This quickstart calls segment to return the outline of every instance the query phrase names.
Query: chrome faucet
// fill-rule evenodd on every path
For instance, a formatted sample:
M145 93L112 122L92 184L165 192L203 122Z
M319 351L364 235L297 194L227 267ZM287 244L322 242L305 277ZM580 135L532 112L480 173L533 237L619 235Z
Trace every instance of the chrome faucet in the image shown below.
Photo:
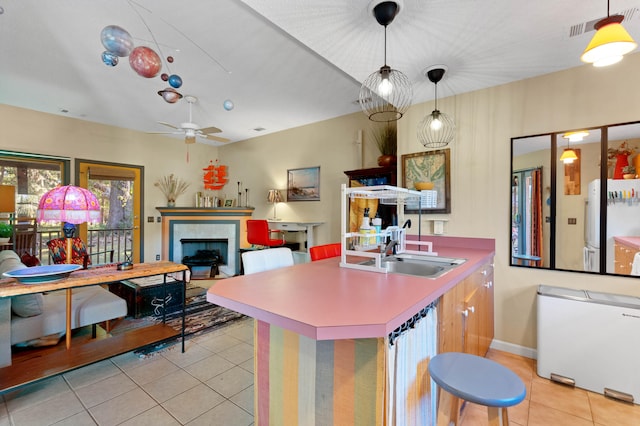
M400 243L396 240L390 240L385 246L382 251L383 258L384 257L391 255L389 254L393 254L397 253L395 247ZM388 252L392 251L392 253Z

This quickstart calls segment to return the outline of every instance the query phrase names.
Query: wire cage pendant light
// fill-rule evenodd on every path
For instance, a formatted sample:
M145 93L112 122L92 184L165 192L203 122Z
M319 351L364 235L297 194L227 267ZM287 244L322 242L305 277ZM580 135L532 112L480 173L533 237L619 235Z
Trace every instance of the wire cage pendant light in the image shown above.
M368 76L362 84L359 94L359 103L363 111L370 120L377 122L389 122L398 120L405 114L411 104L413 93L411 82L405 74L388 66L386 57L387 43L387 27L399 12L399 4L393 1L384 1L377 4L373 9L373 13L378 23L384 26L384 65L378 70Z
M435 107L432 112L424 117L418 125L417 134L419 142L427 148L432 149L441 148L446 146L453 140L455 133L455 124L452 118L438 110L437 101L437 83L441 80L445 73L445 69L441 67L438 67L427 70L426 74L430 81L434 83L435 87Z

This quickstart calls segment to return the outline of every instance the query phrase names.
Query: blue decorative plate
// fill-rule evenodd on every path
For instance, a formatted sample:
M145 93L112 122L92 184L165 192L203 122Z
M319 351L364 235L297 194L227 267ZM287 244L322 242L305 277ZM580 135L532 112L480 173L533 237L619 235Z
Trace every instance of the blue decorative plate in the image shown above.
M4 277L14 278L20 282L26 284L36 284L52 282L66 278L72 272L82 268L82 265L72 264L57 264L53 265L48 265L32 267L10 271L3 273Z

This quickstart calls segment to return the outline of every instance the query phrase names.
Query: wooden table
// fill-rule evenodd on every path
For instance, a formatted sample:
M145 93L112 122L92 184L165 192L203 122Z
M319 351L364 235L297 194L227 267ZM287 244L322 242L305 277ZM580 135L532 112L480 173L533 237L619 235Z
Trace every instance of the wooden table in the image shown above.
M75 271L68 277L60 281L38 284L23 284L14 279L0 279L0 298L29 294L62 290L66 290L67 315L66 322L66 351L49 351L45 356L37 355L27 361L0 369L0 392L28 382L31 382L120 354L144 346L176 336L177 332L165 324L164 314L162 323L147 328L156 327L155 332L147 331L130 332L133 336L117 338L113 337L106 344L101 341L93 341L82 345L74 350L71 346L71 297L73 289L86 286L107 284L119 281L155 275L164 275L179 272L183 273L182 325L180 335L182 339L182 349L184 353L185 305L184 296L186 292L185 271L189 269L184 265L166 261L135 264L131 270L118 271L115 265Z

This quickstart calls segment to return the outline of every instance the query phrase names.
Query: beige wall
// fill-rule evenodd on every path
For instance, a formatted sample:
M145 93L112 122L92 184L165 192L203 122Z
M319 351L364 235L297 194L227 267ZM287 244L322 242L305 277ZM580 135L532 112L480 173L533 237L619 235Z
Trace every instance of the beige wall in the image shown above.
M255 206L254 218L273 218L273 206L266 201L268 190L272 188L280 189L286 199L287 169L320 166L320 193L321 201L303 201L279 203L277 207L277 217L283 220L296 221L325 222L315 231L315 244L322 244L340 241L340 185L349 181L343 171L377 166L376 161L379 154L373 138L369 136L370 122L363 113L359 112L337 118L220 147L220 157L229 167L230 182L236 187L239 180L245 188L249 188L250 205Z
M439 110L453 115L457 125L457 136L451 147L451 169L452 212L444 229L448 235L496 238L495 280L496 322L496 339L531 348L536 348L536 311L535 298L537 286L541 284L590 289L640 296L640 282L635 279L509 267L509 220L510 138L614 123L640 120L640 80L636 77L640 67L640 53L625 58L621 63L608 68L598 69L586 65L573 69L445 99L439 101ZM416 141L415 129L422 116L432 110L433 103L413 107L407 116L399 121L399 150L404 153L421 151L421 145Z
M635 279L509 267L510 137L639 120L640 116L640 81L636 76L640 68L640 53L625 58L622 63L603 69L585 66L544 76L439 100L439 109L454 116L457 126L456 138L451 147L451 215L434 215L448 220L444 228L447 235L496 238L495 276L496 324L496 339L512 344L536 348L535 294L538 284L556 285L599 290L640 296L640 283ZM305 220L326 222L318 230L317 243L337 241L339 237L339 185L347 181L342 171L375 166L376 148L366 135L369 123L362 112L233 144L219 148L220 161L229 166L230 182L223 193L234 196L237 180L249 189L249 203L256 207L255 217L270 217L273 211L265 199L268 188L286 188L286 169L321 166L321 202L282 203L278 207L278 216L285 220ZM12 108L0 105L0 148L144 165L146 173L145 194L145 216L157 216L155 206L164 204L164 198L152 184L158 177L172 172L193 182L191 194L178 199L178 205L193 205L192 194L201 189L201 169L219 153L215 148L199 144L190 146L191 164L185 162L186 148L180 141ZM425 150L416 140L416 125L434 107L431 102L415 106L398 122L399 140L399 156ZM151 260L160 247L160 224L145 227L145 260ZM359 131L365 131L364 157L358 135ZM432 229L425 217L422 229Z
M217 159L217 148L208 145L198 144L188 145L190 162L187 164L187 146L180 140L157 135L151 135L119 128L12 107L0 104L0 149L23 152L71 157L71 178L73 182L75 172L73 163L75 158L145 166L144 203L142 225L144 229L144 261L154 261L156 254L161 254L161 244L160 223L148 224L146 219L149 215L155 219L159 214L155 206L166 206L165 196L153 184L161 177L172 173L192 183L186 193L177 199L177 206L193 206L195 192L202 189L202 168L206 167L209 161Z

